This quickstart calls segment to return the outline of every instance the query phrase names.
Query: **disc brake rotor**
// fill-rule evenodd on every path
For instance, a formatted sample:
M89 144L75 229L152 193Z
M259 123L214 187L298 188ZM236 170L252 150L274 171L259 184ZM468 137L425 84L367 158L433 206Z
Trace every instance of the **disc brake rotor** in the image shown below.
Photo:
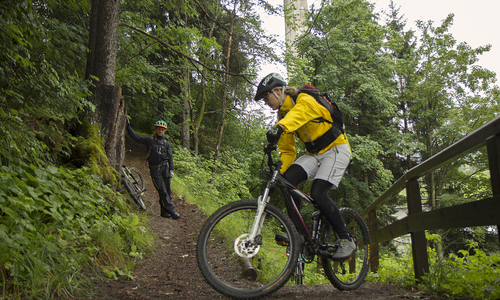
M234 243L234 249L237 254L241 257L246 258L251 258L258 254L260 247L260 245L258 245L248 240L248 234L243 234L236 239Z

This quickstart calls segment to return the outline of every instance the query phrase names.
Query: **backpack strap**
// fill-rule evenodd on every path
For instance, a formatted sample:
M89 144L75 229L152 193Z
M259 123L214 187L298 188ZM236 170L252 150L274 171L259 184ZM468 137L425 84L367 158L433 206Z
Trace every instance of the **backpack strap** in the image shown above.
M338 107L335 103L331 102L327 94L319 92L314 86L310 85L305 85L299 89L299 92L292 98L295 102L300 93L305 93L315 98L315 100L329 111L332 118L332 122L322 117L316 119L311 121L317 123L325 122L332 125L330 129L321 136L313 141L305 142L304 143L308 152L315 154L319 153L323 149L329 145L334 141L342 134L344 134L343 124L343 120L336 120L336 113L340 114L340 118L342 118L341 112Z
M313 141L307 142L304 143L307 151L311 153L316 154L320 152L321 150L325 148L338 138L341 134L343 134L337 126L332 126L330 129L321 136Z
M315 100L329 111L332 118L332 122L322 117L313 120L313 122L326 122L334 126L338 127L341 132L344 133L343 119L342 114L339 108L336 103L332 102L326 93L320 93L314 86L310 85L305 85L299 89L299 93L295 96L295 100L301 92L305 93L315 98Z

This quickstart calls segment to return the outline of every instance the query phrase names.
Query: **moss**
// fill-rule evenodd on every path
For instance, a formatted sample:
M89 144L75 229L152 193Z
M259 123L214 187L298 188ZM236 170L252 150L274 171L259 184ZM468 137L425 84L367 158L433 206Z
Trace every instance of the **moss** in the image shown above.
M77 142L74 153L74 162L77 161L77 165L89 167L93 173L99 176L105 184L109 184L116 187L120 185L119 174L110 164L103 146L103 140L99 133L100 129L98 125L92 125L87 121L83 123L84 132L83 139Z

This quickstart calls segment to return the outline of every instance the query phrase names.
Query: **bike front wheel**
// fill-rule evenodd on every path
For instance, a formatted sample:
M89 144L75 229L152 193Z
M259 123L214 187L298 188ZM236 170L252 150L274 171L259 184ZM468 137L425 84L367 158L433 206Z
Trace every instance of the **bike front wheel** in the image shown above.
M299 238L295 228L289 218L278 208L268 203L263 214L264 220L260 234L254 243L248 239L257 210L257 200L241 200L229 204L221 208L208 218L200 232L197 245L197 257L198 265L207 282L217 291L234 298L248 299L257 298L274 292L283 286L294 272L298 260L299 250ZM275 240L276 234L284 234L288 236L289 246L279 245Z
M142 174L137 168L133 167L129 167L128 169L123 169L123 171L126 175L123 179L125 187L131 196L133 200L142 210L146 210L146 207L142 198L145 188L145 182Z
M350 208L341 208L340 212L345 223L357 247L356 253L349 259L343 262L337 262L322 256L319 257L323 267L326 276L333 285L340 290L353 290L359 288L366 276L369 270L370 252L370 238L368 229L365 222L357 212ZM327 244L336 244L339 238L329 225L323 228L321 235L322 243Z

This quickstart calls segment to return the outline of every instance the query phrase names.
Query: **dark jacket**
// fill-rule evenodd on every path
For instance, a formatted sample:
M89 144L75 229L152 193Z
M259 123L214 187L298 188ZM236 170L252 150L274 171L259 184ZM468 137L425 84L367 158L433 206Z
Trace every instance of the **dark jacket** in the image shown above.
M174 169L173 157L171 147L167 140L160 136L155 135L154 137L148 136L143 136L138 134L134 132L130 126L127 126L127 131L132 138L139 143L145 145L147 149L148 154L147 159L150 166L156 166L168 162L168 169L172 172Z

